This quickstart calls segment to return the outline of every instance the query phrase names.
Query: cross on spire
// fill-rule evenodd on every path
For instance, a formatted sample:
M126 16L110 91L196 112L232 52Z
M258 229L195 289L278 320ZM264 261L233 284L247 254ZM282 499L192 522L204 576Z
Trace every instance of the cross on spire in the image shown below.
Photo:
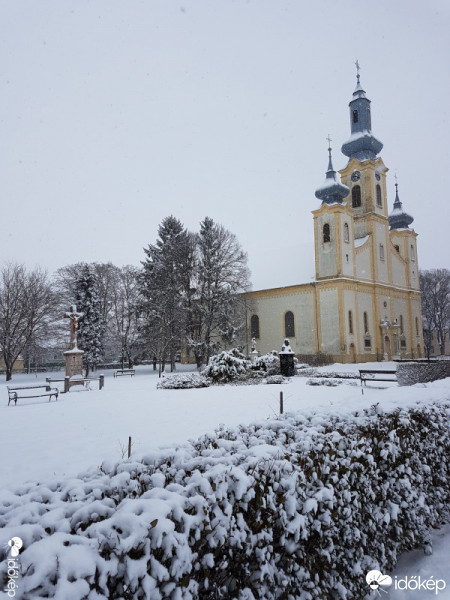
M359 75L360 67L358 59L357 61L356 59L355 64L357 71L357 80L359 84L360 77L360 73Z
M331 140L330 134L328 134L327 138L326 138L329 143L329 151L331 148L331 144L332 138Z

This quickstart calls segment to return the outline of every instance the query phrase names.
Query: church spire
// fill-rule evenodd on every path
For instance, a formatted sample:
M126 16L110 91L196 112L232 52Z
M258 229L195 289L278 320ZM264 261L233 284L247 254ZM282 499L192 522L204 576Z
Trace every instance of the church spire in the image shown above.
M357 75L357 84L352 99L349 104L350 110L351 138L341 146L343 154L350 158L355 158L362 162L369 159L374 160L383 147L382 143L371 134L371 118L370 105L371 101L367 98L364 90L360 82L360 67L358 61L356 61Z
M333 167L332 160L331 137L328 135L327 139L328 143L328 152L329 154L328 169L326 173L326 178L324 184L316 190L315 195L318 199L322 200L322 203L330 204L337 203L342 203L344 198L348 195L350 191L348 187L339 183L336 179L336 172Z
M396 194L392 212L389 215L389 224L390 230L397 229L409 229L409 226L414 220L412 216L403 211L402 203L399 198L398 191L398 185L397 180L395 184L396 190ZM397 176L394 177L397 179Z

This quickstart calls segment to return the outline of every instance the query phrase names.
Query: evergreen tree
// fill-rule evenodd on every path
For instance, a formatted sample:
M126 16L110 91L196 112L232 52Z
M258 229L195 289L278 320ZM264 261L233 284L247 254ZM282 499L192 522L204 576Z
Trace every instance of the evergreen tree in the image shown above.
M176 357L180 350L180 344L186 320L186 307L190 301L193 253L192 235L185 230L183 224L172 215L163 220L158 230L159 238L155 245L150 245L145 249L146 259L142 262L143 270L140 279L142 325L141 329L147 350L152 356L156 356L162 366L169 360L173 371Z
M76 282L76 300L77 310L83 313L83 317L79 320L78 335L78 342L81 348L84 352L83 358L85 370L85 376L88 377L90 370L94 370L100 361L103 353L102 341L104 332L104 323L100 301L97 288L97 281L89 265L85 264L81 268L81 272Z

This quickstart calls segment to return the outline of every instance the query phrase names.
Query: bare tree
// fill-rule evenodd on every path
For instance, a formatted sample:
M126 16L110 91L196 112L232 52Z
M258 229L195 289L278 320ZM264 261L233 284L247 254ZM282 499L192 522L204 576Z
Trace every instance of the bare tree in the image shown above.
M200 232L197 237L196 286L195 300L192 305L191 333L188 337L188 345L194 352L198 366L208 362L210 356L222 345L229 347L235 345L245 329L246 317L245 303L242 293L250 288L247 255L242 249L235 235L207 216L200 225Z
M24 265L10 263L0 271L0 345L6 368L6 381L11 380L12 376L13 365L29 344L41 342L49 335L49 331L55 312L55 297L45 271L38 268L28 273Z
M433 334L436 330L437 339L439 344L441 354L445 354L445 338L450 328L450 271L447 269L434 269L420 272L420 282L422 294L422 317L424 336L424 340L427 350L427 354L429 358Z
M139 292L138 285L138 279L139 269L132 266L125 266L121 268L115 267L115 284L113 287L111 295L111 310L112 318L110 321L110 335L115 338L116 343L121 343L122 362L126 356L130 369L132 365L132 352L137 348L138 338L138 324L137 317Z

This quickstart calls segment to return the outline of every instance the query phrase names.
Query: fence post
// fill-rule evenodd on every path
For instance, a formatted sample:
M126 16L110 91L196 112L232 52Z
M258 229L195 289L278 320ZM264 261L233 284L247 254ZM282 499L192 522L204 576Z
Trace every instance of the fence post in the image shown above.
M51 378L47 377L46 378L46 385L47 383L46 390L47 392L50 391L51 382Z
M69 390L69 382L70 378L69 376L65 376L64 381L64 393L67 393Z
M281 390L280 395L280 414L283 414L284 410L283 396L283 392Z
M103 388L104 384L104 375L102 374L100 375L99 376L99 390L101 390Z
M128 458L130 458L131 454L131 436L129 436L128 441Z

